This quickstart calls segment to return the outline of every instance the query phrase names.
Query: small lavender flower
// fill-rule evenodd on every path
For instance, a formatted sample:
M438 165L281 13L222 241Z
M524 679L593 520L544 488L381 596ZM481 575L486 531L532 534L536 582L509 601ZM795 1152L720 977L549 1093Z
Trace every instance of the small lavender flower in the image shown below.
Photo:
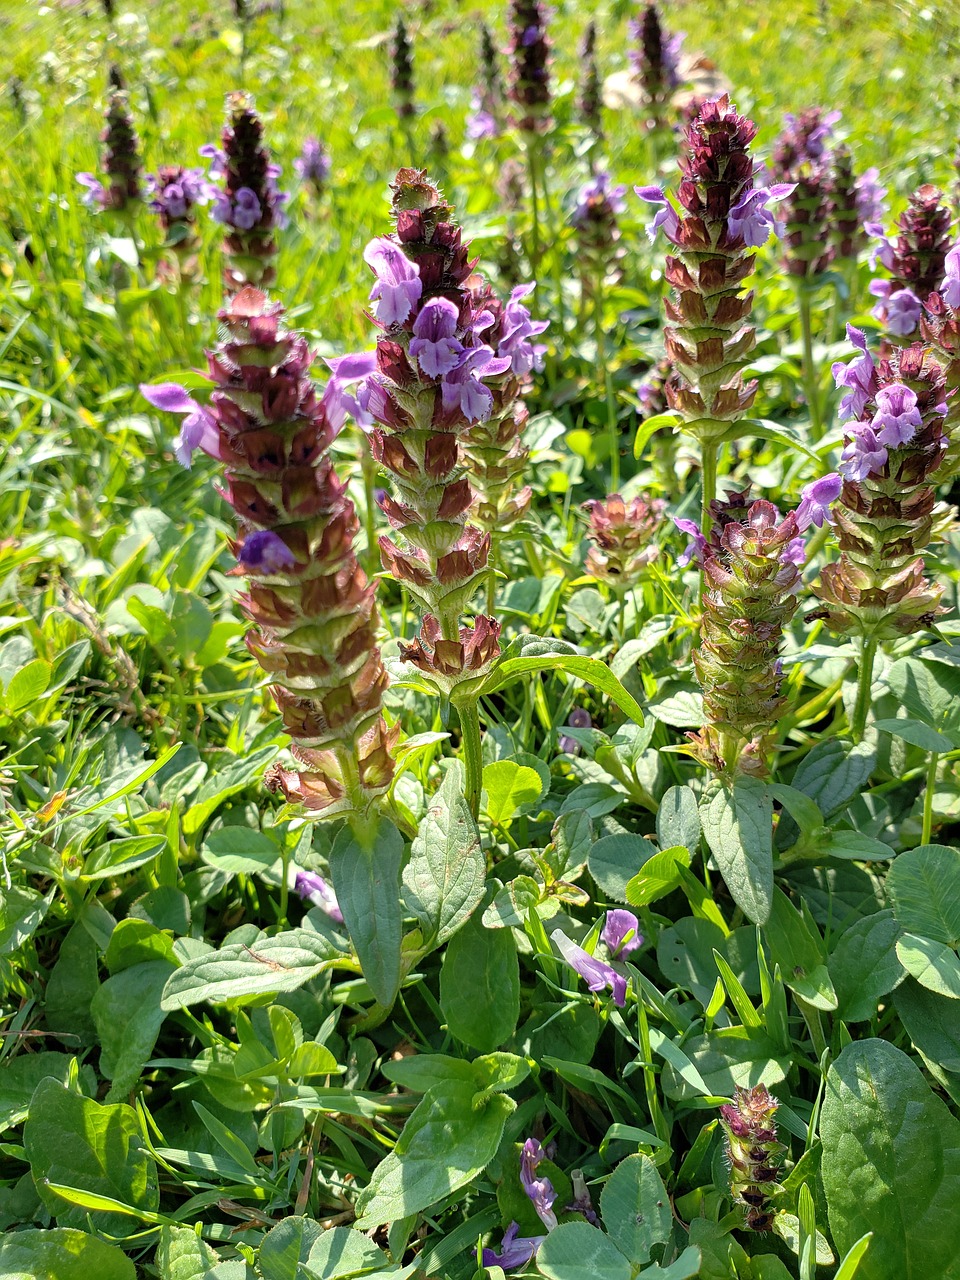
M364 250L364 261L374 272L376 277L369 295L370 300L377 300L376 318L384 327L389 328L404 323L419 301L423 291L419 266L405 254L398 245L386 237L380 237L371 241Z
M615 1005L623 1008L626 1002L627 978L611 966L589 954L586 950L574 943L560 930L556 928L550 937L558 949L564 961L586 981L588 990L596 993L610 987Z
M480 46L480 81L471 98L471 110L467 120L467 136L473 140L498 137L502 130L502 119L505 102L505 90L499 62L499 56L490 31L482 20L479 24Z
M530 1138L525 1141L521 1150L520 1165L520 1178L521 1184L541 1220L549 1231L558 1226L558 1219L553 1210L553 1205L556 1199L556 1192L550 1179L546 1177L539 1179L535 1177L535 1170L546 1156L538 1140Z
M567 720L567 725L572 728L579 729L587 729L592 727L592 719L589 713L583 708L574 708L570 713ZM581 749L580 744L576 739L562 733L558 739L558 748L562 753L570 755L578 755Z
M880 299L873 313L887 328L890 334L901 339L914 339L918 329L923 305L943 279L946 256L951 247L951 214L942 203L941 191L926 183L910 196L907 208L899 218L896 237L890 239L880 238L872 260L872 266L879 262L890 272L891 280L875 280L870 287L871 293Z
M333 887L320 875L297 867L295 873L294 890L300 897L323 910L335 923L344 923L343 916Z
M731 1190L733 1198L745 1207L745 1226L751 1230L761 1232L770 1230L775 1214L770 1192L777 1181L783 1148L777 1139L777 1129L774 1117L779 1105L777 1099L770 1095L765 1085L760 1084L748 1089L735 1085L733 1102L720 1107L721 1123L726 1136L725 1152L731 1175Z
M626 909L617 908L607 911L604 927L600 935L600 941L605 944L613 958L623 958L642 944L643 938L639 931L639 923L637 917Z
M489 1247L484 1247L482 1254L482 1264L485 1268L499 1266L505 1271L514 1270L528 1263L536 1254L539 1247L546 1238L546 1235L534 1237L519 1237L519 1224L513 1220L504 1234L499 1253Z
M801 500L796 510L797 529L802 533L812 525L818 528L833 524L832 506L839 499L842 486L841 477L834 472L807 484L801 491Z
M683 33L670 34L663 27L655 0L648 0L640 17L629 22L629 33L635 44L629 53L636 80L643 94L643 106L647 116L647 128L662 127L666 121L666 113L670 99L680 85L679 63L682 44L685 37Z
M839 407L839 414L842 421L851 418L859 419L867 403L876 392L876 368L867 346L865 334L848 323L846 330L848 340L861 354L847 363L839 361L832 364L832 373L838 388L845 387L850 391L842 400Z
M305 139L299 156L294 162L294 168L301 180L311 185L316 196L321 195L329 178L332 166L330 156L323 144L318 138L311 136Z
M415 90L414 79L412 46L403 16L398 14L390 43L390 79L397 115L402 120L415 115L414 94Z
M955 311L960 311L960 244L956 244L947 254L945 260L945 274L939 291L948 307Z
M914 334L918 328L922 312L921 299L909 288L896 289L891 281L878 279L871 282L869 292L880 300L872 310L873 316L885 325L890 334L899 337L908 337Z
M599 169L577 193L575 206L569 220L576 230L581 286L584 294L592 294L596 290L598 283L606 278L622 252L618 247L621 236L617 217L625 211L625 185L612 184L609 173Z
M598 1225L598 1215L594 1209L590 1193L581 1170L576 1169L571 1172L571 1180L574 1198L567 1207L567 1212L580 1212L591 1225Z

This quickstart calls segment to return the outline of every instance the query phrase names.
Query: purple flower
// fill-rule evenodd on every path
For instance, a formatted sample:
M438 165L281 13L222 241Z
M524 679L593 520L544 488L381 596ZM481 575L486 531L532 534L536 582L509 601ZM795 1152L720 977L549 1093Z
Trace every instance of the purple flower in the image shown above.
M586 729L592 727L592 719L589 713L583 708L574 708L569 714L567 723L570 727L578 729Z
M653 241L661 227L669 241L679 245L680 220L674 208L668 201L662 188L656 185L635 186L634 191L643 200L651 204L661 206L647 229L648 238Z
M326 182L331 172L331 160L320 140L312 136L305 139L300 155L294 162L294 169L303 181L311 181L319 186Z
M238 230L249 231L262 219L262 208L255 192L247 187L239 187L235 195L232 221Z
M899 383L892 383L882 388L876 396L877 410L871 424L881 445L894 448L903 446L911 440L922 423L921 415L917 407L917 396L909 387Z
M864 228L869 234L871 227L881 223L885 212L884 200L888 190L878 182L879 171L874 166L865 171L855 182L855 194L857 213Z
M542 368L546 345L531 341L548 327L548 321L533 321L529 309L520 301L532 292L535 284L518 285L513 289L504 308L501 326L501 336L497 351L498 357L508 357L511 371L519 377ZM490 316L490 312L482 312L475 322L474 329L480 328L483 317Z
M840 474L850 481L860 481L868 475L878 472L886 464L888 456L886 448L879 442L872 428L868 423L863 422L855 424L853 438L843 449L838 467Z
M348 389L375 372L377 367L376 351L352 353L326 361L333 375L329 380L325 389L322 402L330 425L335 431L339 432L348 416L352 416L358 426L365 430L372 426L372 419L359 402L359 389L356 396Z
M595 173L591 180L582 186L576 196L577 202L570 219L573 226L579 226L589 217L593 201L604 200L614 216L624 212L626 205L623 197L626 192L626 187L619 184L611 187L610 174L601 170Z
M213 190L200 169L190 169L171 167L161 167L157 174L148 175L146 179L147 189L153 196L149 207L169 222L180 221L190 217L194 206L207 204L214 194Z
M960 311L960 244L956 244L947 254L945 260L945 275L940 290L945 301L953 310Z
M399 247L386 237L378 237L371 241L364 251L364 261L375 271L377 278L369 295L371 300L378 300L377 319L386 327L401 324L407 319L422 294L419 266L408 258Z
M467 116L466 129L467 137L472 140L477 140L498 137L500 130L496 117L490 112L483 109L481 95L474 94L471 104L471 113Z
M608 964L598 960L568 938L560 929L552 931L551 937L566 963L585 979L589 990L593 992L599 992L607 987L611 989L614 1002L618 1007L624 1007L626 1000L627 979Z
M447 298L437 297L429 300L418 313L413 328L413 337L409 346L410 354L416 359L422 373L433 379L452 372L461 363L464 347L455 337L459 316L458 307Z
M765 243L771 233L776 231L776 220L767 205L784 199L792 193L796 184L780 183L747 191L730 211L727 224L728 234L733 238L742 238L747 247L759 247Z
M567 1209L568 1212L579 1212L593 1225L598 1225L598 1216L593 1207L591 1196L581 1170L572 1170L571 1178L574 1197Z
M281 537L271 530L258 530L248 535L244 540L238 552L238 561L246 570L262 574L273 574L286 572L296 567L297 563L296 558Z
M486 345L465 352L458 366L441 381L441 395L443 408L448 412L456 408L460 410L469 422L485 421L489 416L493 406L493 397L490 391L480 380L479 374L491 377L499 375L511 367L510 357L494 357L492 349Z
M813 128L805 127L798 128L798 117L792 113L785 113L783 119L785 130L796 133L802 139L805 153L801 159L818 160L822 157L826 149L826 142L832 132L832 126L840 120L842 113L837 110L821 114Z
M181 465L188 469L192 466L192 452L199 447L211 457L219 458L219 434L214 420L207 409L191 397L182 386L171 383L152 384L140 384L140 392L149 403L164 412L180 413L185 415L180 431L174 443L174 453Z
M629 910L617 908L608 911L600 939L614 956L625 956L641 945L643 938L639 931L639 923L637 917Z
M678 566L684 567L695 559L699 564L707 544L699 526L693 520L682 518L674 518L674 523L680 531L689 535L691 539L678 560Z
M846 328L847 338L862 354L848 363L835 362L832 367L832 373L838 388L844 386L851 389L850 393L842 399L839 410L841 419L854 418L859 419L874 390L875 374L875 364L867 348L866 337L862 331L849 324Z
M337 923L343 923L343 918L334 889L318 874L297 867L293 888L300 897L325 911L328 916Z
M541 1243L546 1239L546 1235L534 1237L518 1237L519 1225L514 1220L504 1234L499 1254L489 1247L485 1247L482 1252L482 1266L487 1267L499 1266L504 1270L513 1270L528 1263L535 1255Z
M76 180L79 184L87 189L81 198L84 205L92 209L101 208L105 206L108 200L108 192L102 183L91 173L84 172L76 174Z
M793 565L799 567L805 563L806 553L805 540L801 535L788 541L779 558L782 565Z
M891 281L875 280L869 286L870 293L881 300L873 310L874 317L884 322L891 333L897 336L908 336L916 331L922 311L922 304L916 294L908 288L894 290Z
M223 149L215 143L208 143L200 147L198 153L201 157L211 161L209 168L209 177L213 179L219 179L225 174L227 166L227 157Z
M830 510L831 504L839 498L842 488L842 477L836 473L830 473L805 486L801 491L801 500L796 510L797 529L802 533L812 524L819 528L826 524L834 524ZM795 563L803 563L802 558Z
M544 1157L544 1152L539 1142L532 1137L524 1142L521 1152L520 1180L538 1215L549 1231L559 1224L552 1207L556 1199L556 1192L549 1178L536 1179L535 1170Z

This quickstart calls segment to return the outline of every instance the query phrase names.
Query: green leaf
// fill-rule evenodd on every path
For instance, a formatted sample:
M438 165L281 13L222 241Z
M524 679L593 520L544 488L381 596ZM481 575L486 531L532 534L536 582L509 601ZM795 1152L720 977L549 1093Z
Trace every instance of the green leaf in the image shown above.
M379 1003L388 1008L392 1005L400 986L403 913L400 895L400 879L404 848L403 836L391 822L381 817L371 838L361 844L347 825L342 828L335 839L329 855L330 870L340 908L367 983Z
M573 652L545 652L532 656L510 657L509 650L495 667L482 687L483 695L492 694L524 673L557 670L578 677L609 697L628 718L639 724L643 724L643 710L627 691L606 664L597 659L581 656ZM529 642L540 637L524 637ZM553 646L557 642L541 642Z
M341 1226L325 1230L314 1219L290 1215L268 1232L264 1237L257 1255L258 1268L264 1280L335 1280L339 1277L365 1276L374 1271L383 1274L399 1270L390 1266L387 1257L380 1248L358 1231Z
M894 989L906 976L896 954L896 940L900 932L891 910L884 910L856 921L840 936L830 956L828 965L838 1000L838 1017L847 1022L867 1021L876 1013L880 998Z
M854 747L834 737L816 745L798 765L791 785L815 801L824 817L828 819L858 794L874 768L877 750L866 740Z
M149 863L165 850L167 842L164 836L128 836L106 842L86 857L81 877L86 880L99 880L124 874Z
M895 991L893 1003L907 1033L914 1045L922 1055L945 1071L960 1074L960 1002L933 992L908 977Z
M582 1280L588 1276L593 1280L631 1280L634 1271L629 1262L606 1234L585 1222L573 1222L560 1225L549 1232L538 1251L536 1261L540 1274L550 1280Z
M454 761L445 774L441 786L432 799L412 845L410 859L403 874L405 908L420 921L425 949L439 946L458 930L481 900L484 892L485 860L481 850L480 833L462 793L462 768Z
M38 658L27 663L12 676L3 693L3 707L8 714L16 715L41 698L49 685L52 673L52 666L48 661Z
M903 967L923 986L939 994L960 1000L960 958L955 950L940 942L913 934L903 934L896 943L896 954Z
M898 660L891 665L885 675L886 682L904 708L915 718L929 725L941 728L958 727L957 707L960 696L960 671L939 662L929 664L916 657L910 656ZM876 1249L876 1243L871 1249L872 1254Z
M46 1077L52 1077L65 1086L70 1078L72 1055L53 1051L26 1053L4 1059L0 1065L0 1132L25 1120L29 1112L30 1101L37 1086ZM90 1065L84 1065L80 1071L80 1081L85 1091L91 1095L96 1092L96 1078Z
M77 1035L82 1043L91 1043L96 1032L90 1009L91 1000L99 985L98 959L99 953L96 942L78 920L70 929L60 944L57 959L46 985L44 996L45 1024L49 1031Z
M512 1036L518 1020L520 995L519 965L514 937L510 929L487 929L475 913L449 942L440 970L440 1003L449 1031L458 1039L483 1053L494 1051Z
M661 429L675 426L684 420L681 414L672 410L652 415L641 422L637 430L634 443L634 458L639 459L646 444L655 432Z
M42 922L57 890L51 890L45 897L33 890L14 886L5 891L0 901L0 955L7 955L17 951L23 944L29 940Z
M516 1108L512 1100L502 1093L488 1093L476 1107L476 1093L471 1082L449 1081L429 1089L403 1128L394 1150L378 1165L357 1203L358 1229L364 1231L429 1208L457 1190L471 1183L493 1158L499 1148L506 1120Z
M91 1008L101 1045L100 1068L102 1074L113 1083L106 1097L107 1102L120 1101L133 1089L145 1064L151 1057L162 1024L166 1015L160 1004L164 986L174 967L169 962L161 960L134 965L107 979L93 997Z
M118 923L112 932L104 954L104 963L110 972L115 974L134 965L156 960L174 960L173 939L149 921L134 917L129 917Z
M791 453L799 451L807 455L809 459L820 465L821 461L796 432L792 431L773 421L762 419L738 419L717 439L717 443L741 440L747 435L772 441L784 445Z
M600 1197L601 1216L610 1238L620 1251L635 1265L647 1262L654 1246L663 1243L669 1238L672 1226L672 1214L669 1196L653 1161L646 1154L631 1155L619 1164L606 1182Z
M646 861L639 872L628 881L625 891L628 904L635 906L647 906L674 891L680 884L679 866L690 867L691 855L689 849L682 846L662 850Z
M645 837L627 833L605 836L597 841L589 851L588 866L591 875L607 899L627 903L627 885L657 852L655 845Z
M200 849L201 861L212 868L232 874L260 875L271 870L281 860L281 851L276 842L260 832L245 826L228 825L212 833L206 839Z
M688 1038L683 1044L683 1052L701 1077L708 1097L731 1097L736 1086L751 1087L761 1082L772 1089L784 1080L791 1065L790 1054L784 1054L763 1030L731 1027ZM682 1077L671 1061L661 1076L663 1091L667 1097L680 1101L689 1101L701 1095L700 1091Z
M301 928L257 939L249 946L242 943L231 943L190 960L171 975L165 986L160 1007L168 1012L204 1001L219 1003L295 990L330 966L341 955L331 943L315 931Z
M822 1175L833 1239L841 1255L868 1231L875 1237L857 1273L858 1280L902 1280L910 1276L955 1280L960 1276L960 1256L955 1245L960 1235L960 1123L931 1089L908 1057L886 1041L871 1039L848 1044L828 1071L820 1124L823 1146Z
M960 946L960 850L942 845L925 845L906 852L895 859L888 874L886 886L898 923L903 931L925 937L952 947Z
M682 846L692 851L698 850L701 830L696 794L687 786L671 786L663 795L657 813L657 837L661 848Z
M64 1228L42 1230L28 1229L7 1233L0 1240L0 1274L11 1280L92 1280L136 1280L136 1269L133 1262L117 1247L81 1230ZM178 1275L168 1280L182 1280Z
M242 790L261 775L263 770L276 754L278 748L271 745L252 753L240 756L224 769L205 781L183 819L183 831L188 836L198 833L213 813L224 801Z
M822 940L813 921L796 909L780 888L775 888L770 916L764 931L773 962L779 965L785 985L814 1007L829 1012L837 1008L837 999L826 963L826 955Z
M641 1277L651 1280L691 1280L701 1274L702 1257L700 1249L695 1246L687 1246L678 1258L665 1267L655 1264L642 1272Z
M764 924L769 917L773 894L772 801L769 791L762 783L750 778L737 778L732 787L720 782L706 789L700 804L700 814L704 834L717 865L734 900L748 918L758 924Z
M522 810L528 810L539 801L543 790L542 780L536 770L527 766L522 766L511 760L499 760L484 766L482 777L483 790L486 796L485 811L493 823L500 825L508 824L515 815Z
M208 1280L209 1274L219 1262L218 1254L192 1229L185 1227L163 1226L160 1231L155 1261L160 1274L160 1280Z
M951 751L954 745L951 739L945 736L922 721L910 719L882 719L874 722L875 728L899 738L928 752L939 754Z
M69 1205L46 1185L53 1183L114 1199L139 1211L154 1212L160 1203L156 1166L145 1146L135 1110L126 1104L103 1105L74 1093L52 1078L40 1082L33 1096L23 1134L24 1145L38 1193L62 1226L87 1225L87 1211ZM140 1224L122 1213L93 1212L89 1216L99 1232L122 1238L138 1230Z

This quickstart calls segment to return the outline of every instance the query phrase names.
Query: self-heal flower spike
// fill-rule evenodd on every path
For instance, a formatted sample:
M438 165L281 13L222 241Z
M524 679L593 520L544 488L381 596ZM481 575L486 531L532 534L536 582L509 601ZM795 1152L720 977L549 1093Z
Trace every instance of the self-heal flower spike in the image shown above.
M784 1146L778 1141L775 1117L779 1104L763 1084L747 1089L735 1085L733 1102L720 1106L720 1117L725 1136L725 1153L731 1176L731 1192L735 1200L745 1208L744 1222L748 1229L760 1232L769 1231L773 1224L774 1212L772 1192L777 1183Z
M960 472L960 242L946 254L944 277L937 292L928 296L920 323L921 337L930 347L934 356L943 368L948 411L944 421L944 429L948 442L941 466L933 480L940 485Z
M627 977L608 964L592 956L584 949L571 941L561 930L557 929L550 935L565 962L585 980L590 991L595 993L610 988L614 1002L619 1007L624 1007L626 1002Z
M655 0L648 0L639 18L630 20L628 27L633 44L630 54L635 79L642 93L642 106L648 128L658 128L666 124L670 99L681 83L679 68L680 54L684 37L683 33L671 34L664 29Z
M609 174L602 170L597 170L592 177L576 194L576 203L569 220L576 230L579 269L583 294L589 296L608 278L617 278L616 266L623 253L619 243L621 236L618 219L626 207L624 200L625 186L612 183Z
M398 15L390 43L390 82L397 114L402 120L415 115L413 59L412 46L407 28L402 15Z
M815 106L796 115L785 115L785 128L774 148L771 160L771 172L781 183L793 184L793 189L777 214L784 225L781 236L784 266L789 275L797 277L818 276L826 270L833 256L833 249L829 234L830 165L826 145L834 123L839 119L839 112L826 112Z
M249 650L274 682L272 689L300 771L272 765L265 782L292 802L327 816L365 817L392 779L395 730L387 730L380 711L387 680L376 641L377 619L373 588L359 567L352 546L359 522L327 452L337 432L308 373L311 357L305 341L282 325L282 308L248 285L221 310L222 340L207 358L213 393L205 406L173 383L141 388L146 399L158 408L185 415L176 453L188 465L190 449L199 448L221 462L226 476L222 495L236 512L238 531L231 545L238 562L235 572L250 584L239 603L254 626L245 639ZM321 892L303 871L296 891ZM333 916L331 902L320 903Z
M894 238L881 240L875 257L888 271L890 279L875 280L870 290L879 300L873 312L895 338L912 340L916 337L923 305L931 293L938 289L944 275L946 256L951 246L951 214L943 204L941 191L929 184L924 184L910 197L907 208L900 217Z
M824 606L808 615L808 621L821 618L832 631L858 635L868 642L883 642L924 630L943 612L939 604L943 588L925 578L923 552L939 525L933 485L939 477L948 440L944 427L947 410L943 370L921 343L893 351L889 358L877 362L866 401L861 405L858 419L847 423L839 470L845 482L832 512L841 557L823 568L815 591Z
M542 0L511 0L509 16L510 39L509 46L510 72L508 96L513 105L512 115L513 123L523 133L545 132L551 126L550 57L550 45L547 32L548 16L546 7Z
M501 133L505 102L505 89L500 67L499 55L489 28L482 20L479 24L480 50L480 81L471 98L471 111L467 121L467 135L470 139L495 138Z
M158 215L164 235L164 246L176 257L181 280L189 280L196 275L200 243L196 228L196 208L208 203L213 193L201 170L166 164L145 179L146 190L150 196L149 208Z
M603 500L591 500L583 505L591 520L586 534L593 545L587 556L585 567L588 573L618 590L626 590L636 586L646 568L658 556L657 534L663 525L666 502L640 495L628 503L617 493Z
M602 88L596 53L596 24L592 19L585 28L579 52L581 72L577 105L579 119L592 137L594 143L602 142L604 135L602 116Z
M305 139L299 156L294 162L294 168L301 180L312 188L314 195L319 196L323 193L331 172L332 164L330 156L323 144L318 138L311 136Z
M233 292L248 284L266 288L276 277L274 259L278 250L275 232L287 224L283 207L289 197L278 189L279 167L272 163L268 151L263 145L263 126L249 94L234 92L227 97L227 122L223 131L221 149L207 146L201 150L214 161L210 172L223 184L216 193L213 215L225 228L224 255L224 285L228 292Z
M130 112L126 94L118 89L111 94L106 112L104 129L100 136L104 147L103 167L105 176L102 182L90 173L77 174L77 181L87 189L83 199L89 207L123 214L141 198L140 177L142 168L139 151L139 143Z
M763 741L776 724L782 708L780 649L784 628L795 613L803 559L802 528L827 518L826 501L836 482L827 477L821 487L810 486L798 510L782 517L775 506L765 500L751 501L747 490L728 493L726 499L711 503L712 526L708 540L693 525L704 582L700 648L694 654L694 667L703 692L705 727L689 735L695 756L716 772L730 776L739 773L763 774Z
M848 148L842 144L833 149L826 187L826 214L832 254L835 259L855 262L868 244L870 235L874 233L884 216L884 198L887 190L878 183L878 170L872 167L858 177L854 173L851 154Z

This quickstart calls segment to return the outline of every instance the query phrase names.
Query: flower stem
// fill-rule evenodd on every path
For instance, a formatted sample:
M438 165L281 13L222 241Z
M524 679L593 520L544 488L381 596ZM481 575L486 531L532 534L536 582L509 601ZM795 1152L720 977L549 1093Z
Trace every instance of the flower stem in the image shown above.
M798 302L800 315L803 350L803 368L802 372L804 391L810 415L814 441L818 441L823 436L823 426L819 401L817 373L814 362L810 292L802 280L798 284Z
M533 134L527 134L525 138L525 149L530 187L531 201L531 229L529 255L531 268L534 278L537 276L541 257L541 248L536 154L537 140ZM536 307L537 300L535 294L530 307Z
M934 789L939 759L939 754L931 751L926 774L922 820L921 845L929 844L932 834Z
M607 419L607 428L610 454L611 482L610 493L618 493L620 485L620 449L612 382L607 360L603 311L604 292L603 287L603 269L596 276L594 288L594 328L597 363L603 374Z
M361 445L361 466L364 488L364 519L366 542L365 567L368 578L372 578L379 570L380 566L376 532L375 499L375 485L378 469L370 451L369 438L363 433Z
M495 609L497 573L500 541L498 531L490 530L490 546L489 551L486 590L486 614L493 618Z
M462 752L465 773L464 786L464 795L474 819L478 818L482 784L482 766L481 733L478 700L475 695L467 694L461 699L454 699L460 723Z
M701 440L701 484L702 490L701 513L701 532L705 538L709 536L712 521L711 504L716 496L719 446L712 440Z
M859 743L862 739L866 724L870 703L874 662L877 649L877 641L875 637L863 639L860 665L857 696L851 727L851 735L855 743Z

